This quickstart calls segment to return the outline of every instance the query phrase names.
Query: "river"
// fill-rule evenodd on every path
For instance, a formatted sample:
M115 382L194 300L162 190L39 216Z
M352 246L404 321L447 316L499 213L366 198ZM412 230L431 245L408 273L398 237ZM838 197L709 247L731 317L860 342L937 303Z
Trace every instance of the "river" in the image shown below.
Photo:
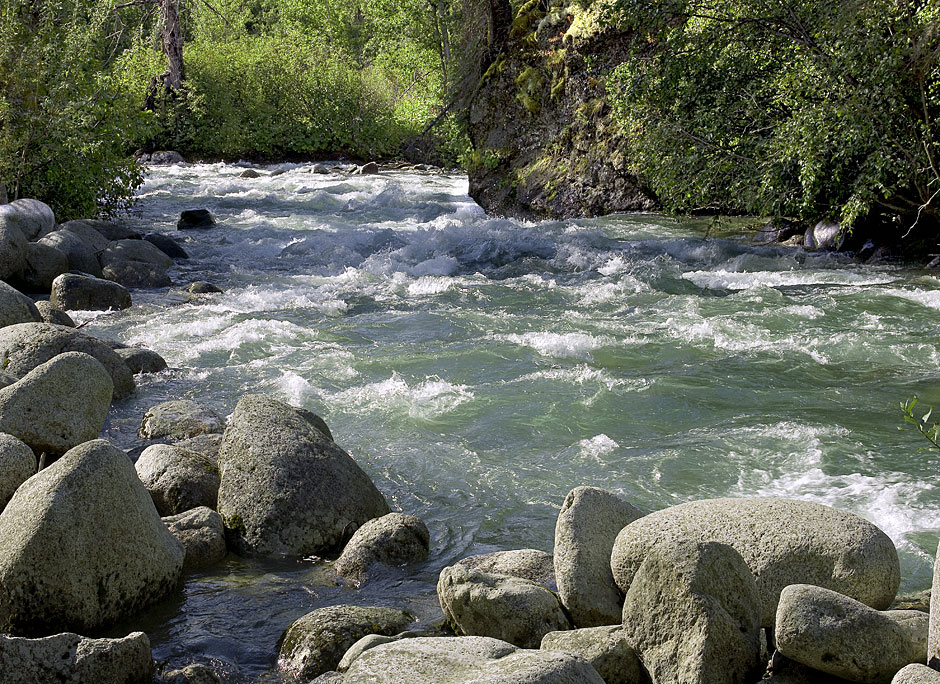
M464 176L409 172L364 176L310 173L311 165L268 166L260 179L241 178L242 166L220 164L153 168L140 192L132 226L181 236L192 258L173 273L178 283L209 279L226 292L188 300L179 289L134 292L135 306L127 311L76 315L93 333L152 348L166 358L172 370L140 379L136 395L111 407L106 437L130 450L144 410L163 400L189 397L228 415L242 393L262 392L321 414L337 439L375 481L394 509L421 516L431 530L432 548L428 562L361 587L336 586L325 563L312 560L258 561L231 557L211 571L189 576L180 595L114 631L143 628L152 637L155 658L173 667L209 661L250 681L275 681L276 642L291 621L316 607L348 602L408 607L427 624L441 618L434 590L440 569L469 554L524 547L552 550L555 517L568 490L582 483L616 490L636 505L651 510L694 499L722 496L784 496L820 502L856 512L883 528L900 550L904 592L928 587L940 526L939 457L903 425L897 403L916 393L924 405L940 403L940 280L902 264L863 266L842 255L752 245L733 223L686 223L651 214L533 223L489 217L468 197ZM174 228L181 209L209 208L220 223L214 229L179 233Z

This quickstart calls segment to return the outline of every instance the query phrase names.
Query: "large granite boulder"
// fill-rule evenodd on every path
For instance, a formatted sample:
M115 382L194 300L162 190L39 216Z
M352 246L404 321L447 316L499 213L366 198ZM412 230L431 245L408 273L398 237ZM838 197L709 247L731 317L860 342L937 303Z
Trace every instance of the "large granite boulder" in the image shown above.
M103 277L129 288L152 289L168 287L173 283L166 269L156 265L143 262L115 260L103 267L102 272Z
M86 633L133 614L164 597L177 586L184 558L184 549L163 524L126 454L102 439L82 444L22 484L0 516L0 623L11 628L14 633L39 634L68 629Z
M458 634L470 636L486 636L496 638L524 648L538 648L544 635L550 632L570 629L571 626L557 597L552 591L533 581L507 575L494 574L467 568L459 563L442 570L437 587L438 597L445 617Z
M52 281L50 300L51 305L68 311L83 310L107 310L111 309L122 310L130 307L132 303L130 294L125 287L115 282L100 278L72 273L63 273Z
M42 322L73 328L77 327L74 320L63 310L53 305L47 300L41 300L34 303L40 315Z
M26 292L37 293L48 293L55 278L69 270L69 265L67 256L57 248L43 243L27 243L25 250L25 257L22 268L12 280L19 287Z
M110 405L113 389L111 379L106 370L96 359L84 353L69 352L56 356L35 368L18 381L0 389L0 431L14 436L38 453L61 454L82 443L97 438L104 424Z
M121 240L134 239L141 239L141 234L135 230L121 224L110 221L100 220L82 220L83 223L93 228L106 239L108 243ZM102 249L97 251L102 251L107 247L107 243Z
M349 605L338 605L315 610L294 621L282 636L278 658L278 669L292 679L305 682L326 672L335 669L347 650L360 639L369 634L394 635L404 631L415 621L413 616L400 610L384 607L368 607Z
M33 240L43 233L53 230L55 225L55 218L54 213L48 205L38 200L25 198L12 201L0 211L0 223L7 221L16 226L22 233L26 240Z
M906 666L897 672L891 682L891 684L940 684L940 672L922 664L912 664Z
M598 627L548 633L543 637L540 648L544 650L554 650L574 653L586 659L602 677L606 684L649 684L650 680L635 651L628 641L620 625L610 625Z
M216 507L220 478L217 464L202 454L172 445L157 444L148 447L142 452L135 465L138 475L153 499L157 511L163 516L174 515L202 506L212 509Z
M14 436L0 432L0 513L20 485L37 472L37 460L33 451L23 442Z
M534 582L552 590L556 589L556 582L552 554L536 549L515 549L474 555L462 559L457 563L466 568L494 574L507 575L524 579Z
M173 260L156 246L148 241L140 239L131 239L113 241L98 255L102 266L107 266L116 262L134 262L151 264L165 270L171 268L174 264Z
M761 598L750 570L738 552L728 545L712 542L666 538L650 547L626 594L623 610L623 632L655 684L752 684L761 674L761 636L760 632Z
M345 684L479 684L602 684L603 680L589 663L579 656L556 651L522 650L500 640L484 637L420 637L383 644L367 650L352 663L341 681Z
M900 581L899 559L893 542L876 526L853 514L822 505L803 501L761 498L726 498L691 502L652 513L628 525L617 536L611 556L611 566L614 580L623 592L628 590L639 567L653 546L665 539L687 539L718 542L732 546L744 559L754 574L763 602L762 627L773 627L779 594L786 585L804 583L825 587L852 597L877 609L886 609L895 597Z
M33 300L4 282L0 281L0 327L29 322L40 322L42 317Z
M790 585L781 594L776 618L775 637L778 651L786 657L822 672L853 681L871 684L888 684L897 671L911 663L926 662L929 615L914 610L878 611L834 591L812 585Z
M146 440L166 439L170 441L178 441L206 434L219 434L225 430L225 420L217 413L209 408L190 400L172 400L153 406L145 412L138 433L139 438Z
M194 572L209 567L223 559L227 552L224 529L221 517L214 511L207 507L198 507L173 516L167 516L162 519L167 528L183 545L185 552L183 567L183 573Z
M262 395L246 395L240 399L225 430L219 456L221 479L218 509L231 535L235 552L245 555L305 555L320 554L340 546L350 529L390 512L387 502L369 478L349 455L328 438L304 412Z
M69 269L98 277L103 274L95 250L84 241L76 232L65 230L56 230L39 239L38 244L43 244L57 249L67 257Z
M115 399L124 398L134 390L133 376L124 361L104 342L71 328L44 323L24 323L0 328L0 358L6 358L5 371L20 378L39 365L60 354L71 351L81 352L91 355L103 365L111 377L113 384L113 395Z
M554 566L559 595L574 624L579 627L590 627L620 623L623 594L614 581L611 571L610 559L615 539L623 528L642 517L644 513L612 492L592 487L577 487L568 494L562 506L555 526Z
M135 632L123 638L113 639L91 639L72 633L62 633L38 639L32 639L0 635L0 680L5 684L39 684L44 683L69 684L149 684L153 681L154 669L149 639L143 632Z
M27 240L21 229L22 221L17 210L9 204L0 206L0 279L6 280L22 272L26 264Z
M105 222L94 220L72 220L59 225L57 229L71 232L78 236L96 255L106 249L110 241L115 238L110 239L104 236L98 227Z
M384 516L368 521L356 531L337 560L334 566L338 576L361 583L367 580L370 568L377 564L396 567L425 560L429 554L430 544L430 534L425 524L416 516L399 513L390 513Z
M152 232L144 235L143 239L155 246L172 259L189 259L189 255L183 247L176 240L169 236L162 233Z

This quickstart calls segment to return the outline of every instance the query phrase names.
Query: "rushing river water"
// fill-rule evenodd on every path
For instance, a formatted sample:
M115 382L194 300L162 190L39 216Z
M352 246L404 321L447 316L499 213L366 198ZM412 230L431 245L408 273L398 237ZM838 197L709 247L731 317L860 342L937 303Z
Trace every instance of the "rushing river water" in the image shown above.
M787 496L846 508L876 523L894 539L902 558L903 591L927 587L940 528L939 455L921 450L917 435L902 430L897 403L916 393L925 405L940 404L940 283L933 275L894 265L860 266L843 256L750 245L744 235L707 236L704 228L646 214L533 224L488 217L467 195L465 177L412 173L359 176L310 174L310 166L283 165L280 176L244 179L236 165L155 168L142 189L134 226L182 235L193 259L177 268L176 281L211 280L226 292L187 301L179 289L135 293L135 307L123 312L79 316L93 332L155 349L173 369L140 381L136 396L113 406L106 436L127 449L136 446L134 434L146 407L171 398L193 398L227 415L244 392L262 392L319 413L396 509L422 516L432 533L429 561L358 588L336 586L323 562L228 559L208 572L188 577L180 595L123 628L148 631L156 659L174 666L213 660L249 680L275 680L276 640L292 620L317 607L348 602L407 607L428 623L440 618L434 588L440 569L469 554L528 547L551 551L556 514L568 490L582 483L616 490L641 508L654 509L695 499L722 496ZM221 224L208 231L175 232L175 221L183 209L209 207Z

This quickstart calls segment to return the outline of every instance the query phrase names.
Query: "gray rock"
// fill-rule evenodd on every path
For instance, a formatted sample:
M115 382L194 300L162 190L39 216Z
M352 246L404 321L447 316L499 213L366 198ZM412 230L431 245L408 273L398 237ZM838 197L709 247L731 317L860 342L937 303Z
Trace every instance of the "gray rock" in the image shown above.
M224 291L217 286L209 282L201 281L197 281L190 284L187 289L187 292L191 294L210 294L221 293Z
M173 516L164 517L163 521L167 528L182 544L185 550L183 573L195 572L214 565L225 557L227 550L222 519L216 512L207 507L198 507Z
M611 625L598 627L548 633L543 637L540 648L544 650L556 650L574 653L582 657L590 663L607 684L648 684L650 680L636 653L628 641L620 625Z
M172 259L189 259L189 255L183 247L173 238L162 233L155 233L149 233L144 235L143 239L155 246Z
M556 587L554 568L552 555L540 550L532 549L500 551L484 554L474 555L461 559L458 563L466 568L494 574L508 575L532 581L554 591Z
M403 631L414 621L414 617L406 612L390 608L338 605L315 610L294 621L283 635L278 656L278 669L292 679L305 681L335 668L347 650L360 639L369 634L393 635Z
M118 263L129 262L149 264L164 270L171 268L174 264L173 260L153 244L145 240L129 239L131 240L119 240L109 243L107 247L99 256L102 267Z
M13 435L38 453L61 454L82 443L97 438L104 424L112 397L112 382L105 368L95 358L83 353L72 352L61 354L38 366L16 383L0 389L0 431Z
M113 281L129 288L148 289L153 289L172 286L172 280L163 266L141 262L124 260L115 260L102 268L102 274L105 279Z
M622 530L615 541L611 562L613 577L622 591L628 589L639 566L651 548L665 538L720 542L731 546L741 554L756 578L764 606L762 626L769 628L774 624L777 602L781 590L790 584L806 583L833 589L878 609L887 608L896 594L900 579L899 559L893 542L877 527L858 516L823 505L796 500L756 498L726 498L691 502L655 512L632 523Z
M205 434L200 435L176 442L173 442L176 446L197 452L207 457L214 463L218 464L218 455L222 439L222 434Z
M375 162L369 162L357 168L356 173L360 175L371 175L379 173L379 165Z
M162 356L151 350L137 347L122 347L114 350L125 362L134 375L144 373L148 374L157 373L167 369L168 365Z
M74 320L64 311L53 305L47 300L41 300L34 303L39 314L42 322L74 328L76 327Z
M177 230L185 230L209 228L215 226L216 222L211 213L205 209L197 209L195 210L186 210L182 212L177 225Z
M576 626L585 627L619 624L624 593L617 587L611 572L610 558L615 539L622 529L644 515L642 511L612 492L592 487L577 487L567 495L557 519L555 530L554 567L560 598Z
M368 521L355 532L334 565L337 574L341 577L363 583L368 579L369 569L376 564L396 567L425 560L428 556L430 545L430 535L425 523L415 516L398 513L390 513L384 516Z
M522 650L496 639L481 637L428 637L424 638L403 639L367 650L353 662L342 680L345 684L478 684L601 684L603 680L588 662L576 655L556 651Z
M0 327L29 322L38 322L42 320L41 315L33 300L4 282L0 281Z
M247 169L238 175L240 178L253 179L261 177L263 175L253 169Z
M0 371L0 388L5 387L11 385L20 379L4 371Z
M826 674L797 662L786 658L777 651L769 659L768 676L754 684L848 684L848 680Z
M0 678L4 684L35 684L55 682L61 684L89 684L99 682L103 684L150 684L153 678L154 668L149 640L143 632L135 632L121 639L91 639L72 633L62 633L38 639L4 636L0 636Z
M22 270L16 275L15 281L24 291L36 293L46 293L50 291L54 279L69 269L68 259L65 254L56 248L42 243L27 243L25 250L25 257Z
M0 433L0 512L4 508L19 486L37 472L37 459L32 450L23 442L14 436L4 433Z
M96 254L103 251L107 247L109 242L117 238L106 238L97 227L105 222L92 220L72 220L59 225L57 229L71 232L75 234Z
M130 307L132 303L130 294L126 288L115 282L96 277L71 273L64 273L53 280L51 288L50 305L65 310L106 310L113 309L122 310Z
M140 233L126 226L109 221L95 220L82 220L83 223L93 228L105 238L109 243L115 241L131 239L141 239ZM99 250L96 247L96 251L103 251L107 246L107 244Z
M15 633L38 633L64 629L90 631L131 615L166 596L177 586L184 557L183 547L164 526L126 454L102 439L82 444L20 486L0 517L0 624L9 625Z
M853 681L874 684L887 684L898 670L910 663L926 662L928 623L929 617L920 611L878 611L848 597L824 588L808 585L790 585L781 593L776 622L775 637L778 651L785 657L817 670Z
M315 164L310 168L309 172L314 174L325 175L330 174L330 169L326 166L322 164Z
M899 670L891 681L891 684L940 684L940 672L922 664L910 664Z
M221 434L225 428L225 420L211 409L190 400L173 400L153 406L144 414L138 434L141 439L148 440L167 439L171 441L178 441L204 434Z
M827 221L820 221L813 227L806 231L803 244L805 248L810 249L830 250L839 249L843 240L842 229L841 225L835 222Z
M390 512L387 502L369 478L349 455L329 440L310 418L311 414L260 395L246 395L240 399L225 431L219 455L221 478L218 509L234 541L234 550L243 555L302 555L321 554L340 545L352 527Z
M650 547L626 595L623 610L623 631L654 683L660 684L748 684L761 675L760 638L761 598L750 570L739 554L729 545L684 539L676 540L666 538Z
M149 155L147 162L152 165L173 165L185 163L185 160L180 153L173 151L156 151Z
M53 230L55 225L55 218L54 213L48 205L38 200L26 198L22 198L9 203L8 208L14 210L19 217L18 226L26 239L31 240L44 233Z
M524 648L538 648L545 633L570 629L570 624L556 595L545 587L530 580L469 569L458 563L442 570L437 587L438 597L445 617L458 634L470 636L486 636L496 638Z
M26 266L26 255L27 241L20 227L22 223L19 213L9 205L0 205L0 278L5 280L22 272Z
M219 484L219 474L216 464L200 453L165 444L156 444L149 447L142 452L135 465L138 475L153 499L157 511L163 516L175 515L202 506L212 509L216 508Z
M433 630L422 631L416 630L410 630L390 636L378 634L369 634L356 641L344 654L342 658L336 666L336 670L341 673L346 672L354 661L366 651L379 645L396 641L407 638L413 638L433 636L447 636L442 634L432 634Z
M931 600L929 604L930 608L929 613L929 634L927 660L925 661L931 668L940 669L940 546L938 549L934 566L931 591L931 597L937 596L939 600Z
M0 357L6 360L5 371L20 379L39 365L62 353L76 351L91 355L103 365L111 377L115 399L124 398L134 390L133 376L124 361L104 342L67 327L43 323L24 323L0 328Z
M183 668L171 671L165 674L160 680L160 684L226 684L229 680L211 667L207 665L203 664L194 663Z
M94 249L87 244L76 232L65 230L56 230L39 239L38 244L43 244L57 249L67 257L69 269L98 277L102 275L101 267Z

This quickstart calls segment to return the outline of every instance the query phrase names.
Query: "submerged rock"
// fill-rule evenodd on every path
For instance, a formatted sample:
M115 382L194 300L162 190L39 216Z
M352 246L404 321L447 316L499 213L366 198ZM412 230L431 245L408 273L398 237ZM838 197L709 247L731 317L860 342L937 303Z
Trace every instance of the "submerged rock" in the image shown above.
M216 464L204 455L172 445L158 444L149 447L143 451L135 465L138 475L153 499L155 507L161 516L170 516L203 506L212 509L216 508L220 477Z
M4 684L38 684L55 682L59 684L149 684L153 681L154 667L149 640L143 632L135 632L121 639L91 639L72 633L62 633L39 639L31 639L0 635L0 678Z
M38 366L18 381L0 389L0 431L17 437L37 453L61 454L82 443L97 438L104 424L112 397L112 382L105 368L93 357L78 351L61 354Z
M0 432L0 513L20 485L37 472L37 462L35 454L25 443L12 435Z
M187 210L183 211L177 224L177 229L182 230L201 229L213 227L216 223L215 219L209 211L205 209L197 209L193 210Z
M39 322L43 319L41 314L33 300L4 282L0 281L0 328L20 323Z
M737 551L725 544L666 538L649 548L626 595L623 610L623 630L629 644L634 648L646 670L656 684L751 684L761 675L760 622L762 610L761 598L750 570Z
M414 620L413 616L405 612L391 608L338 605L315 610L294 621L283 635L278 656L278 669L295 680L305 681L336 668L346 651L361 638L369 634L394 635L404 631Z
M225 420L211 409L190 400L172 400L152 407L144 414L137 436L145 440L167 439L177 441L205 434L223 433L225 426Z
M390 512L387 502L369 478L349 455L328 439L311 418L312 414L260 395L245 395L239 401L225 431L219 455L221 482L219 493L219 511L232 537L235 552L245 555L307 555L324 553L340 545L351 529Z
M415 516L398 513L390 513L384 516L368 521L356 531L344 549L334 566L338 576L360 582L366 581L369 569L376 564L396 567L421 561L427 558L430 546L430 535L425 523Z
M0 624L9 625L15 633L34 634L69 629L86 633L128 616L161 599L177 586L184 557L183 547L164 526L126 454L103 440L95 440L78 446L20 486L0 517Z
M650 680L635 651L628 641L621 625L611 625L598 627L548 633L543 637L540 648L544 650L556 650L578 654L590 663L607 684L648 684Z
M775 628L776 645L780 653L790 659L822 672L853 681L871 684L887 684L898 670L911 663L926 662L929 616L919 611L879 611L831 590L809 585L790 585L781 592Z
M128 308L132 305L131 295L125 287L115 282L101 278L71 273L65 273L55 278L51 286L50 305L65 310L107 310L111 309L120 310Z
M612 575L621 591L629 589L637 570L652 548L666 539L687 539L718 542L732 546L742 556L756 578L763 604L762 627L773 627L779 594L786 585L804 583L825 587L852 597L877 609L886 609L895 596L900 582L900 570L897 552L892 540L873 524L853 514L822 505L796 500L760 498L723 498L691 502L652 513L630 524L620 532L615 542L611 558Z
M610 559L615 540L622 529L645 514L640 510L614 493L591 487L577 487L567 495L557 519L555 530L554 564L559 596L576 626L585 627L619 624L624 593L617 587L611 572Z
M122 399L132 392L135 386L132 374L123 360L104 342L67 327L43 323L24 323L0 328L0 356L6 359L5 371L20 378L41 364L60 354L72 351L89 354L101 363L109 373L113 384L113 398Z
M422 637L402 640L377 646L365 651L352 663L341 681L347 684L476 684L603 684L603 680L589 663L577 655L555 651L523 650L496 639L481 637Z
M183 572L194 572L211 566L223 559L227 552L224 529L221 517L214 511L207 507L198 507L179 514L162 518L169 531L182 543L185 551Z
M495 637L523 648L538 648L544 635L550 632L570 629L570 624L556 595L545 587L530 580L475 570L457 564L443 569L437 587L438 597L445 617L459 635Z

